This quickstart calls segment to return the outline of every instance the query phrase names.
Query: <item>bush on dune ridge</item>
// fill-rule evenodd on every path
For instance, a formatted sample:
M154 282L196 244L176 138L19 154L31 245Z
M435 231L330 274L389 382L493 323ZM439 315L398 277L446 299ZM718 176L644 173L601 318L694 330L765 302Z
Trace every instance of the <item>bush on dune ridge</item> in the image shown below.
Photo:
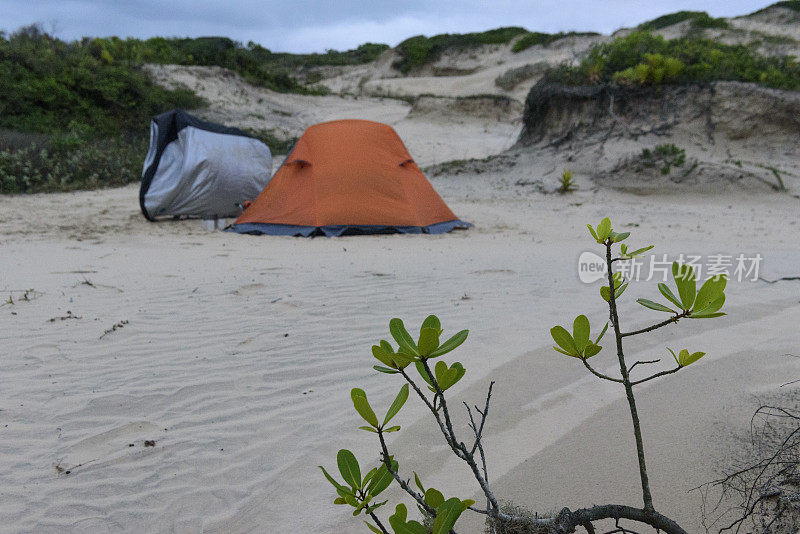
M793 56L775 57L763 57L745 45L729 45L706 39L684 38L669 40L645 31L636 31L626 36L593 47L587 56L577 66L563 65L550 70L543 78L543 82L556 82L571 85L582 85L612 82L623 85L658 85L668 83L692 83L725 80L757 83L772 88L794 90L800 88L800 63Z
M707 12L701 11L680 11L673 13L664 15L638 25L638 29L642 30L651 31L660 29L689 20L694 28L727 28L730 26L724 18L713 18Z
M547 46L558 40L569 37L574 37L595 36L600 34L593 32L574 32L560 32L553 34L538 32L528 32L516 41L512 47L512 52L517 53L537 45Z
M519 35L527 33L526 29L519 27L503 27L484 32L460 34L441 34L430 37L419 35L406 39L397 46L401 59L396 62L393 67L403 73L407 73L413 69L435 61L446 49L461 50L488 44L506 44Z
M274 53L251 40L246 46L226 37L170 38L156 37L145 40L129 38L110 37L104 38L84 39L83 44L89 47L96 56L105 58L109 61L139 65L143 63L172 64L199 66L219 66L237 72L251 84L268 88L277 92L288 92L315 95L325 94L328 90L321 86L311 86L300 84L291 74L290 69L299 67L356 65L374 61L381 53L389 48L386 44L365 43L352 50L342 51L328 50L324 53L300 54Z
M800 0L783 0L770 5L754 13L761 13L775 7L788 9L800 12Z

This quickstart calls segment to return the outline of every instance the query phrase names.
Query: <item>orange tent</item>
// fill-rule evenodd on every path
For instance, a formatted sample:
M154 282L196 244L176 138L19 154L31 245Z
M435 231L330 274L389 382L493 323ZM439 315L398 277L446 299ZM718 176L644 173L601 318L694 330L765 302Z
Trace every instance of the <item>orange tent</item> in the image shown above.
M261 193L235 222L231 230L241 233L308 236L322 234L329 236L370 233L441 233L470 225L459 220L446 205L414 162L397 133L389 125L363 120L339 120L315 125L306 130L277 172Z

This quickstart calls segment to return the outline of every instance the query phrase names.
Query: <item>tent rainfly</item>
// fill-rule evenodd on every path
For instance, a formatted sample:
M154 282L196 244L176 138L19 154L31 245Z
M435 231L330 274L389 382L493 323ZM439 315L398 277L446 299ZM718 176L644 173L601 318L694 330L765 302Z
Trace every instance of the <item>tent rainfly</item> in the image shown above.
M261 193L230 228L240 233L298 236L391 233L442 233L471 225L460 220L447 206L415 163L397 133L389 125L363 120L339 120L310 126L298 141L280 168Z
M147 219L152 221L159 217L195 217L208 219L239 216L242 212L242 205L256 197L269 181L272 171L272 160L269 148L243 131L201 120L182 110L176 109L154 117L151 122L150 145L144 164L139 198L142 212Z

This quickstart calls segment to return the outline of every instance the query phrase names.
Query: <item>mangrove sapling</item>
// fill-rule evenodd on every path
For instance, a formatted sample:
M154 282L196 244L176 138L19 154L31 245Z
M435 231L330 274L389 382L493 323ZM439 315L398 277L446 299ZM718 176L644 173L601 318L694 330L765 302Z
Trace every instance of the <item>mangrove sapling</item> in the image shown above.
M572 172L568 170L564 170L559 180L559 187L557 191L561 195L572 192L576 189L575 183Z
M566 507L551 516L517 517L502 509L489 485L483 438L494 382L490 383L483 408L475 406L475 414L465 402L471 435L467 443L457 438L445 392L462 379L466 372L462 364L434 360L458 348L468 338L468 330L463 330L441 343L441 321L434 315L425 318L416 341L407 331L402 320L395 318L389 322L390 333L398 348L384 339L372 347L373 356L382 364L373 366L378 372L401 377L404 383L382 421L378 419L363 390L354 387L351 397L355 410L367 424L358 428L377 435L380 463L362 478L359 462L349 450L341 449L337 456L337 464L344 483L339 482L320 466L326 478L335 488L338 496L333 503L352 506L354 517L363 513L373 521L364 521L371 531L380 534L403 534L454 533L454 525L465 510L483 514L491 531L501 534L505 525L525 523L532 533L572 534L579 526L593 534L596 522L615 520L617 532L632 532L619 523L624 520L640 523L669 534L686 534L685 530L672 520L656 511L650 488L634 387L650 380L677 372L700 359L705 353L668 349L675 361L676 367L638 379L630 378L634 367L656 363L660 360L637 361L629 366L623 351L623 338L647 333L687 318L711 318L725 315L720 311L725 301L726 277L712 277L697 291L695 271L688 265L673 264L672 269L678 296L664 283L657 286L670 305L639 298L636 302L650 309L671 314L668 319L638 330L622 331L616 304L629 285L621 273L612 271L615 262L631 259L650 250L650 246L631 251L622 243L630 234L613 232L609 218L604 218L596 228L588 227L595 241L604 247L608 282L599 292L609 306L609 321L592 342L590 320L583 314L574 319L572 333L559 325L551 329L557 351L580 360L589 371L599 378L620 384L625 390L630 410L637 453L642 494L642 507L616 504L597 505L573 511ZM400 475L398 462L389 450L385 435L401 430L399 425L389 425L408 399L411 389L428 408L451 452L468 466L486 500L485 506L477 507L475 501L449 497L436 488L425 488L418 474L414 472L414 485ZM378 502L377 498L394 480L415 502L423 521L409 520L406 505L399 503L385 525L376 513L387 501ZM620 372L619 377L603 374L587 361L601 351L600 343L610 324L613 332ZM613 248L619 244L619 255L614 257Z

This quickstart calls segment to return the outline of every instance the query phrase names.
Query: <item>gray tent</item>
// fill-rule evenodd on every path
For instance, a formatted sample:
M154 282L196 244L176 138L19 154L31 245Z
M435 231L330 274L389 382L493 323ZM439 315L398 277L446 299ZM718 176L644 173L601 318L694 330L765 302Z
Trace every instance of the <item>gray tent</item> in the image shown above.
M140 195L140 207L148 221L161 217L196 217L208 219L238 216L242 212L241 205L256 198L271 178L272 162L270 150L265 144L242 131L201 120L181 110L173 110L152 118L150 144L144 164Z

